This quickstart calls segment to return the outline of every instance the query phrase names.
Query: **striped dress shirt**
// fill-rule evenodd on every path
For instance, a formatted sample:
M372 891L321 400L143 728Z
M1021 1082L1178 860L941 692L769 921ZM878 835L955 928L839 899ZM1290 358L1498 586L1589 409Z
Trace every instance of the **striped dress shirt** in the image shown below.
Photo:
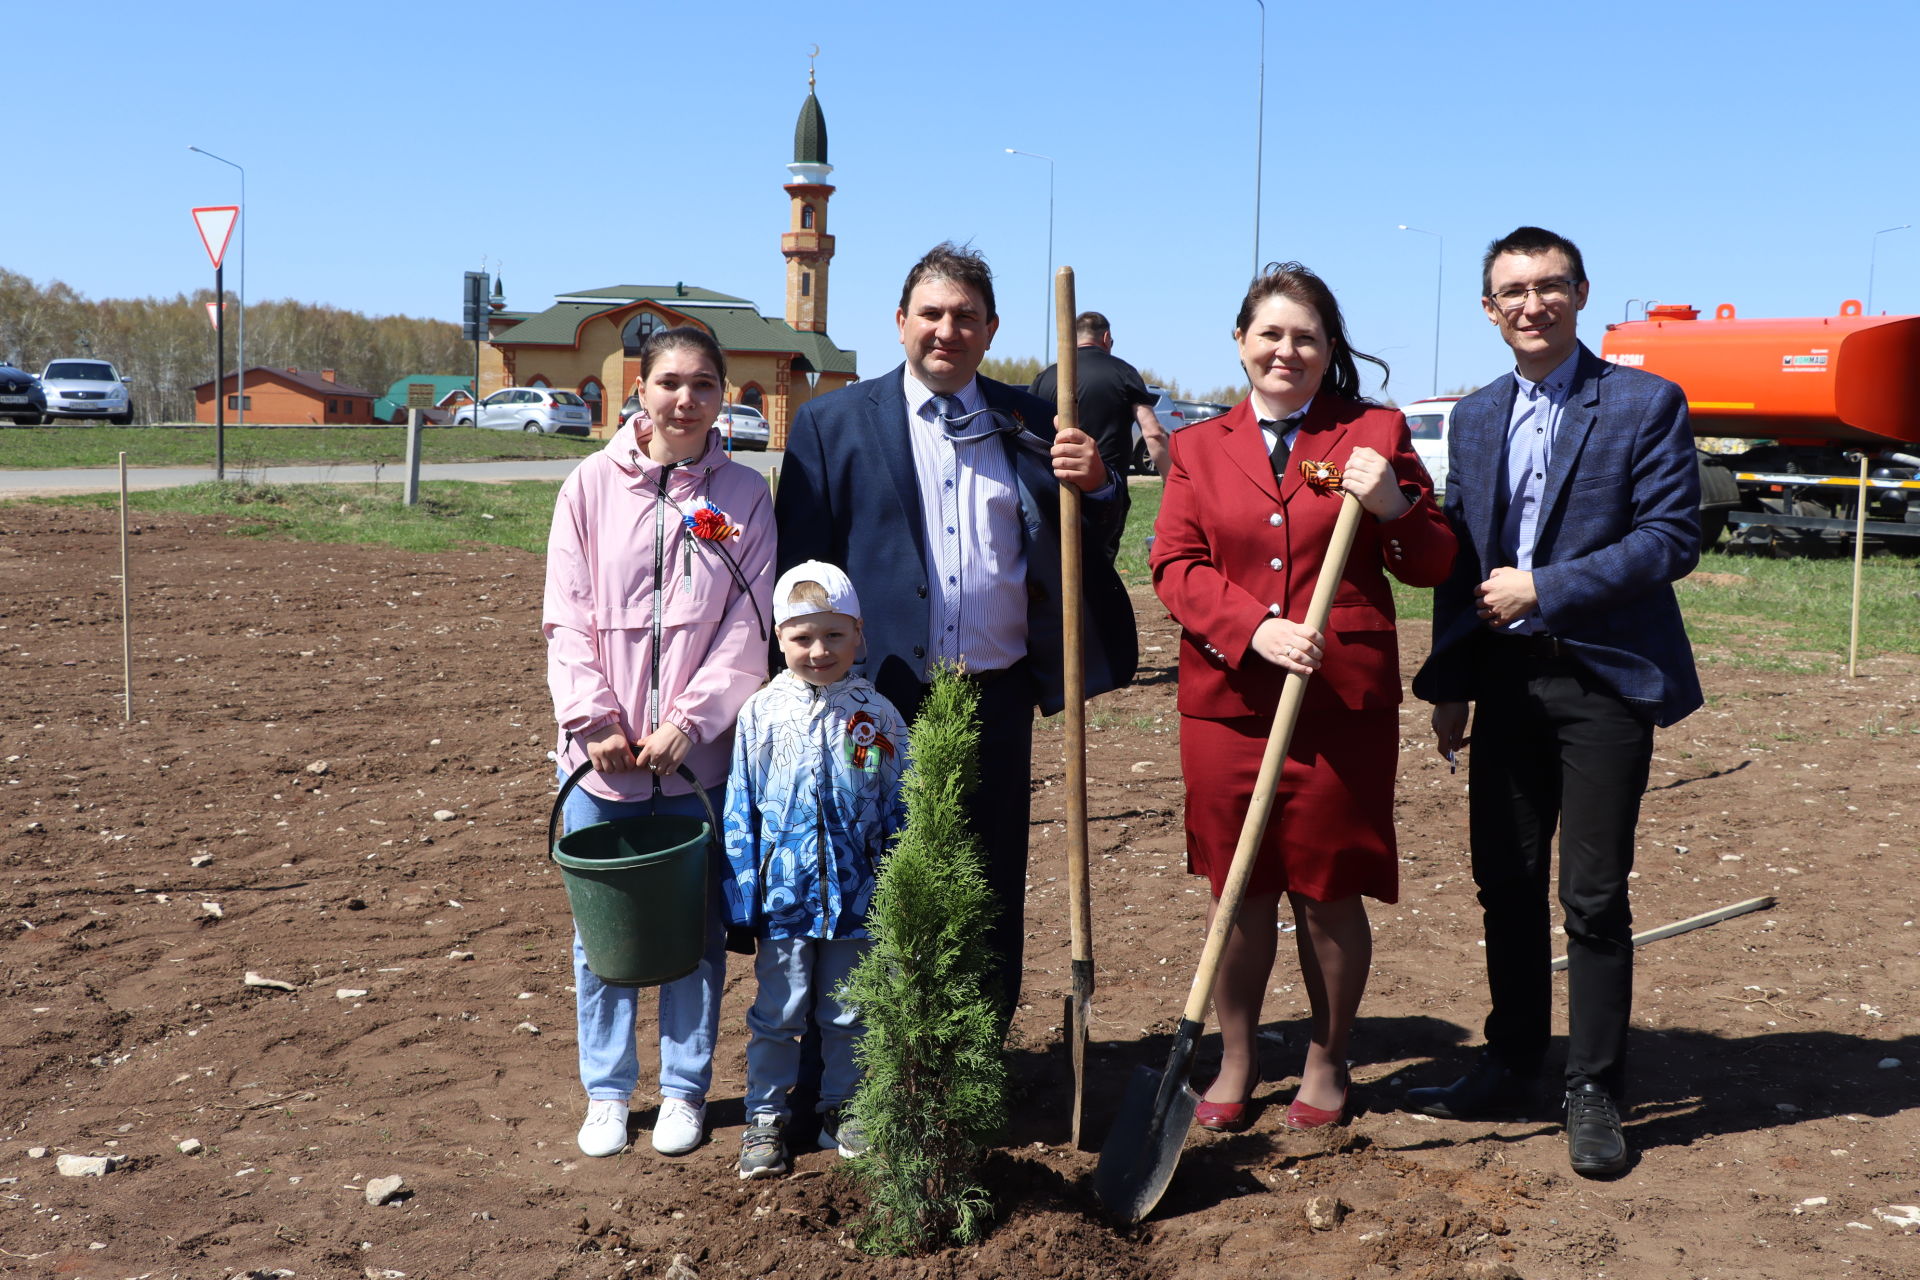
M936 660L962 661L973 673L1005 669L1027 654L1026 558L1015 472L1006 443L998 437L958 446L944 437L935 418L934 394L907 372L904 383L907 417L926 539L926 567L929 584L929 667ZM955 394L966 414L987 408L976 380Z

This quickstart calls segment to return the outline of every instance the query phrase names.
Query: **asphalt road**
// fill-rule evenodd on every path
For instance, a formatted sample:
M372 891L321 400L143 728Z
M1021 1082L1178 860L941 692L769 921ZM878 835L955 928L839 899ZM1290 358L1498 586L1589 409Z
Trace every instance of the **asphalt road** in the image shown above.
M118 491L119 481L117 467L37 470L0 470L0 498ZM338 483L345 484L402 484L405 468L391 463L377 469L371 465L281 466L246 469L228 467L229 478L276 484ZM559 480L569 475L580 459L430 464L421 465L422 483L449 480L495 482L536 479ZM198 467L128 468L129 490L151 490L189 485L213 479L212 466ZM781 464L783 453L742 451L735 459L764 473Z

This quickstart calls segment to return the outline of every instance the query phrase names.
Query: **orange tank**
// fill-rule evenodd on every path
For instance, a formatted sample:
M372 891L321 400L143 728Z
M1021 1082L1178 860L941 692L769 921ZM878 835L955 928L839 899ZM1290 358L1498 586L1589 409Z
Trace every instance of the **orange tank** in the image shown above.
M1858 301L1848 300L1835 317L1739 320L1732 305L1721 304L1712 320L1701 320L1690 306L1650 307L1646 320L1609 324L1602 348L1604 359L1664 376L1680 385L1687 395L1694 435L1769 438L1788 444L1920 442L1920 316L1865 316Z

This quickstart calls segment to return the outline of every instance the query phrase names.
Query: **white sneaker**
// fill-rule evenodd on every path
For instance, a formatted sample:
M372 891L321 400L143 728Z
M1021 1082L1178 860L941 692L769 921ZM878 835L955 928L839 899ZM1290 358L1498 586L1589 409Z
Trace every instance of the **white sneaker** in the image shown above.
M586 1118L577 1136L578 1145L584 1154L591 1157L611 1156L623 1150L627 1144L628 1103L615 1099L590 1099Z
M679 1098L665 1097L661 1102L655 1127L652 1134L652 1145L658 1153L673 1156L688 1154L701 1144L704 1134L704 1118L706 1109L704 1103L697 1105Z

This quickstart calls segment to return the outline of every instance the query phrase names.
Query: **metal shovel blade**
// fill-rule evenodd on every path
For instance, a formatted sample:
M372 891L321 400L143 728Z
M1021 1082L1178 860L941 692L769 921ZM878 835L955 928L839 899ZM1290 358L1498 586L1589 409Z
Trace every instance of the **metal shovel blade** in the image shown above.
M1117 1221L1128 1224L1138 1223L1156 1207L1174 1175L1199 1098L1187 1080L1199 1027L1183 1020L1165 1070L1159 1073L1143 1066L1136 1066L1109 1135L1101 1151L1094 1182L1095 1192L1104 1209Z
M1074 1088L1071 1118L1071 1143L1077 1150L1081 1146L1085 1085L1085 1056L1089 1035L1090 1009L1093 982L1092 961L1073 960L1072 965L1072 992L1067 1001L1067 1021L1069 1030L1071 1061Z

